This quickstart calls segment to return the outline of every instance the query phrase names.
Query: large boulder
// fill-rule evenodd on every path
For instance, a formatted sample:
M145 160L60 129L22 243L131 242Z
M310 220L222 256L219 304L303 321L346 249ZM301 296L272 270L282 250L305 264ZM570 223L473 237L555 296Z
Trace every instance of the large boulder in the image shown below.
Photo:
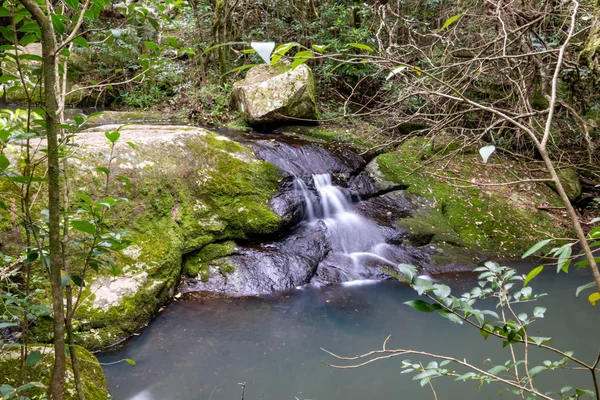
M90 349L99 349L123 339L145 325L172 296L180 275L184 255L214 243L235 240L242 241L274 233L281 228L281 219L269 209L269 199L280 189L281 171L275 166L256 158L250 149L225 137L200 128L181 126L130 125L121 128L111 169L114 174L108 191L113 198L125 197L130 201L114 210L108 222L114 232L127 231L133 245L112 257L120 273L112 277L112 271L105 269L87 276L81 304L76 313L76 341ZM111 152L104 132L116 129L117 125L104 125L77 134L76 143L80 145L77 158L72 159L69 173L74 205L77 193L89 193L93 198L103 199L105 176L96 166L106 165L106 155ZM41 341L50 341L52 337L51 324L40 323L33 328L34 336ZM3 233L0 224L0 243L14 241L11 225L7 224ZM50 298L49 287L40 285L36 289L41 303ZM0 221L11 220L11 216L0 208ZM133 149L127 142L136 143ZM113 179L118 175L124 178Z
M245 79L234 83L232 96L235 103L249 125L261 127L276 125L288 121L298 122L298 120L314 120L318 118L318 113L315 96L315 88L312 70L304 64L292 69L291 65L282 64L268 65L264 64L251 68L248 72Z

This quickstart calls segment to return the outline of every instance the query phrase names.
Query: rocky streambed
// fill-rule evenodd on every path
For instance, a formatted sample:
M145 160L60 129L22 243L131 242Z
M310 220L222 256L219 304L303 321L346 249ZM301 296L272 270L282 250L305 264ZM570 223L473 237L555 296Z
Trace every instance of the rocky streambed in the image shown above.
M318 128L303 128L300 136L295 129L269 134L226 131L214 132L191 126L133 124L120 128L121 137L115 151L114 174L126 177L129 183L113 182L113 197L126 197L131 201L109 217L115 230L124 229L135 244L116 255L115 262L121 273L116 276L102 270L87 279L83 302L76 315L77 342L92 351L117 343L147 324L178 290L233 296L265 294L311 284L325 285L356 280L377 280L390 278L382 268L393 269L397 263L414 264L427 274L470 268L487 255L511 256L551 233L564 232L560 219L535 207L557 201L552 189L535 183L516 187L485 190L476 187L455 185L419 170L442 150L423 138L415 138L390 151L365 157L353 150L361 139L349 133L342 142L337 134ZM107 121L76 136L81 150L70 172L73 192L103 193L98 167L108 147L104 132L118 127ZM513 178L506 173L519 168L514 160L498 158L493 166L481 164L476 153L453 158L447 177L460 176L460 181L477 179L503 181ZM0 235L5 251L13 245L17 224L6 214ZM51 342L51 324L39 323L32 331L39 342ZM49 286L36 287L41 303L49 297Z

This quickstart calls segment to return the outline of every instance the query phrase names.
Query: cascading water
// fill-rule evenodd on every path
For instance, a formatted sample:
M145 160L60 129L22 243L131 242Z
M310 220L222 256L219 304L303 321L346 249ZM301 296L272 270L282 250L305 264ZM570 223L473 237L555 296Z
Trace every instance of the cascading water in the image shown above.
M360 215L352 209L351 197L345 193L340 187L333 185L331 174L317 174L313 176L314 185L317 191L319 200L316 204L312 202L308 186L300 179L296 179L295 186L302 194L306 202L306 223L313 224L323 221L327 226L332 252L342 255L352 262L353 269L344 268L345 280L361 280L373 275L372 272L367 272L369 268L388 266L394 266L398 263L393 256L393 248L386 243L380 229L376 224Z

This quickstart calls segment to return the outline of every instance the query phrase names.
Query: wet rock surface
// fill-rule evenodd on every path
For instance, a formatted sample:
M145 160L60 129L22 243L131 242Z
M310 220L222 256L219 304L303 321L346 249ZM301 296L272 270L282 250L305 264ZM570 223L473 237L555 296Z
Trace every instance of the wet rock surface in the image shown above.
M300 141L273 140L267 137L262 140L253 140L249 144L258 158L273 163L285 172L278 191L269 202L270 209L281 218L281 239L261 244L238 244L234 253L211 261L206 265L204 273L189 277L180 285L183 292L208 292L234 296L247 296L291 289L307 284L326 285L358 280L379 280L392 278L383 268L394 270L398 263L412 264L424 269L432 265L432 256L443 255L445 251L429 246L434 236L423 235L398 226L398 221L428 210L431 205L429 201L396 188L403 186L385 182L379 175L376 167L366 167L363 159L355 153L337 153L311 143Z

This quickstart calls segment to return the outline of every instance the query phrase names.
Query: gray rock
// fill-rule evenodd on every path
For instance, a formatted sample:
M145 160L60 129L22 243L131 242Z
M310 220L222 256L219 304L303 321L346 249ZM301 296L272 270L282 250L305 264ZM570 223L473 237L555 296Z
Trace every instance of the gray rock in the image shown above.
M234 83L232 95L234 102L243 114L247 123L252 126L264 126L277 124L288 121L309 120L317 119L318 114L315 96L315 89L313 75L309 67L304 64L293 69L290 65L282 64L268 65L264 64L251 68L246 75L246 79Z
M330 249L325 224L320 222L316 224L308 224L300 226L298 230L282 241L254 248L248 247L240 249L236 255L223 258L209 265L209 278L207 282L197 281L189 281L182 287L183 291L205 292L218 293L233 296L247 296L261 294L269 294L276 291L288 290L309 283L315 272L319 262L326 256Z

